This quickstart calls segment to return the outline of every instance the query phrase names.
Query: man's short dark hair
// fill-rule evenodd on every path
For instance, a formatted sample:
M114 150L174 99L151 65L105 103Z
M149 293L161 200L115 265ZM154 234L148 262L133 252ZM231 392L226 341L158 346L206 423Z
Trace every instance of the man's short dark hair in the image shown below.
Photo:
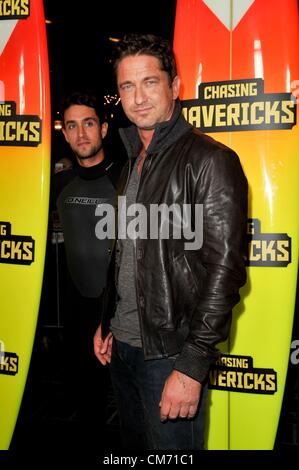
M167 73L169 77L170 85L177 74L177 70L175 58L172 47L169 41L161 37L150 34L145 34L131 33L124 36L124 38L117 44L114 59L114 72L116 77L118 64L124 57L139 55L150 55L157 58L161 65L161 69Z
M85 91L74 91L69 94L64 96L61 101L60 112L62 121L64 121L64 113L70 106L75 105L83 105L94 109L97 116L98 116L100 123L102 123L107 119L103 112L101 103L100 103L98 98L93 92Z

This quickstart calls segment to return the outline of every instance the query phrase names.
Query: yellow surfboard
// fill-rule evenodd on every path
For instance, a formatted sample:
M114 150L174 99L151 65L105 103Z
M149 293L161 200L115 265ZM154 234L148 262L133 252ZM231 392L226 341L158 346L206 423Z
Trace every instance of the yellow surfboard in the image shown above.
M24 0L20 2L1 2L0 7L0 287L0 450L8 449L15 426L27 376L31 355L38 313L43 274L47 229L50 171L50 104L48 58L44 15L42 0Z
M256 450L273 448L280 414L288 365L294 311L298 262L299 212L299 128L297 124L297 105L299 69L299 29L297 0L177 0L174 45L183 86L182 97L183 112L189 122L232 148L238 153L249 183L248 256L248 282L241 292L242 300L234 311L230 340L221 345L222 357L210 372L209 380L210 394L210 408L207 441L208 449Z

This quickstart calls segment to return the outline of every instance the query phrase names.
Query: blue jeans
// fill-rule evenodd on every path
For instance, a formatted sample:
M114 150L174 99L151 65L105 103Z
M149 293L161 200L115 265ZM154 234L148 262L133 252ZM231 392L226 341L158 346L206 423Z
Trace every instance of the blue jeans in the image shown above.
M160 422L159 404L165 381L173 369L175 358L171 357L145 361L142 349L133 347L114 338L113 343L111 364L110 365L111 377L118 407L122 440L125 449L204 449L204 424L207 389L203 387L201 401L197 415L192 419L179 418L175 420L168 420L164 423Z

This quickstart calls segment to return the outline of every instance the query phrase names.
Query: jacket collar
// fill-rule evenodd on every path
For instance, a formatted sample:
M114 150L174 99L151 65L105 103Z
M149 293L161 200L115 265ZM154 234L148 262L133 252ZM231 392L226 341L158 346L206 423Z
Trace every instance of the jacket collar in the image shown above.
M159 152L166 149L176 141L192 127L185 119L182 114L179 100L177 100L171 120L157 124L154 133L153 137L147 151L147 154ZM119 132L127 151L129 158L135 158L140 154L142 147L142 143L139 136L137 126L133 125L126 128L120 129Z

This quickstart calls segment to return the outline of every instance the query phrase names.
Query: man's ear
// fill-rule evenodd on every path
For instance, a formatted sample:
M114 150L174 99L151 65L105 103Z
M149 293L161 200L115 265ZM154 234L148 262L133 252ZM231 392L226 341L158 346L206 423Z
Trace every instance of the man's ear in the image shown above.
M179 77L180 76L176 75L173 80L172 85L173 96L173 100L176 100L178 98L180 90L180 86L181 82Z
M108 124L107 122L103 122L101 125L101 134L103 140L106 137L108 129Z

